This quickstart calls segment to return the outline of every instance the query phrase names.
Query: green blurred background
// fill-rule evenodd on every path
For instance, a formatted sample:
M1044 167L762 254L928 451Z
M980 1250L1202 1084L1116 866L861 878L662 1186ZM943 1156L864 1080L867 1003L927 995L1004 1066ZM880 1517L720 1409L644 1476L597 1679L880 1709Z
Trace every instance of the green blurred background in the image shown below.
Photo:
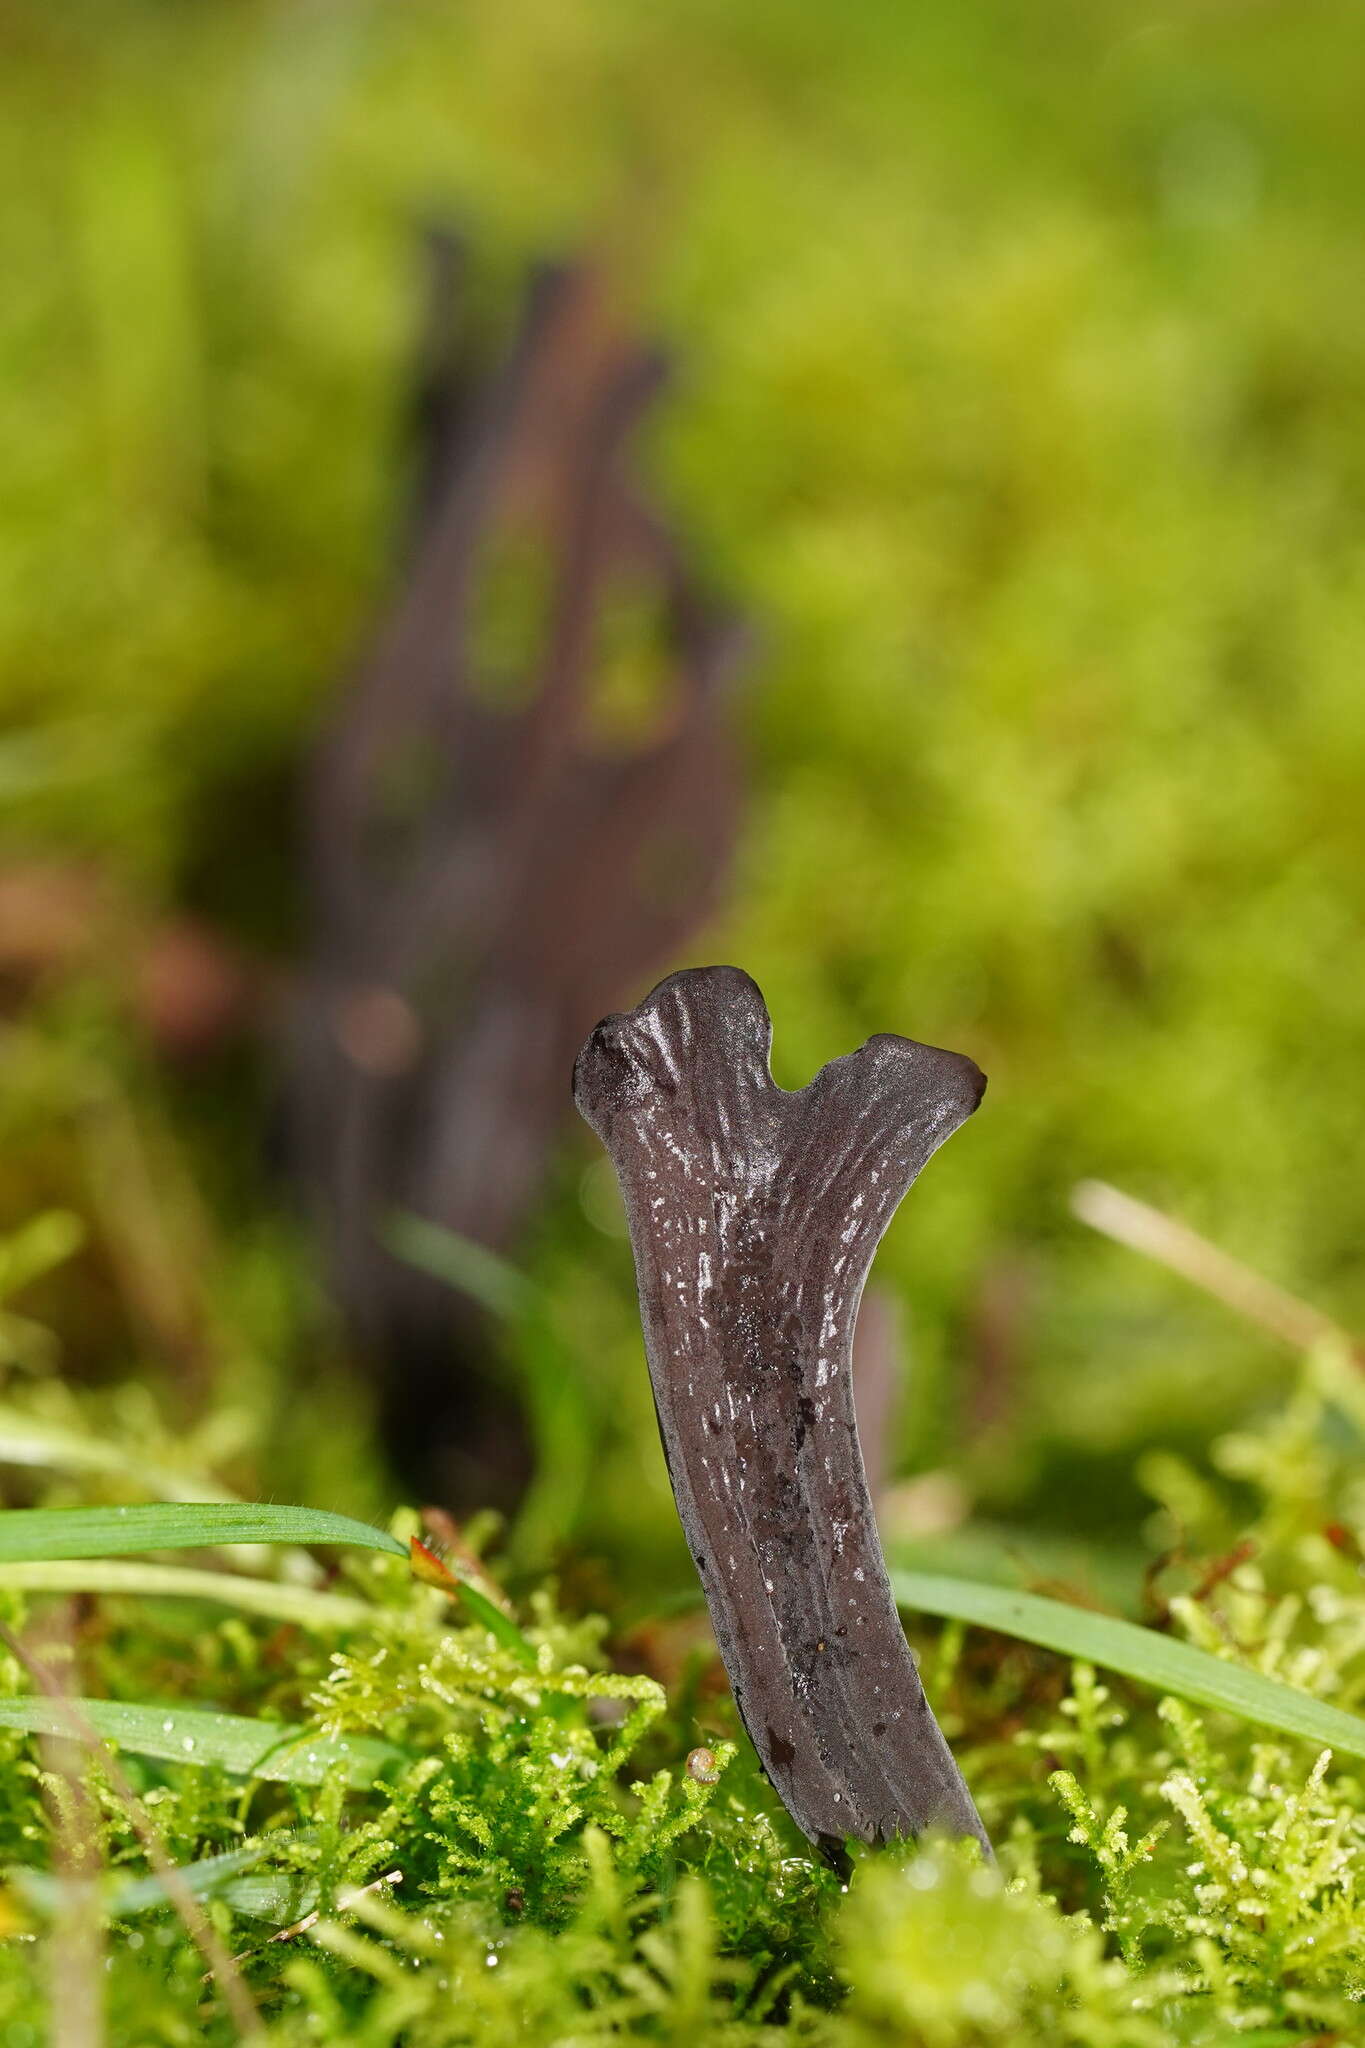
M186 916L284 981L300 927L295 793L302 759L381 603L392 567L406 373L417 306L416 223L444 211L469 228L494 296L548 249L606 248L642 327L675 348L681 371L648 439L647 468L709 575L759 625L762 650L736 703L751 797L729 911L689 956L743 963L767 993L786 1085L880 1029L969 1051L991 1076L983 1111L935 1163L889 1235L876 1273L903 1302L907 1379L896 1452L901 1475L950 1470L979 1517L1121 1544L1142 1524L1134 1456L1148 1446L1197 1447L1282 1387L1275 1348L1070 1217L1072 1183L1096 1174L1176 1213L1350 1325L1365 1323L1365 1191L1358 1168L1365 757L1365 289L1359 5L1263 0L785 4L209 0L16 1L0 21L0 848L12 917L65 937L63 961L7 991L0 1085L0 1227L55 1208L83 1219L85 1248L16 1303L57 1326L63 1372L11 1330L11 1398L192 1454L257 1493L378 1513L394 1491L304 1235L268 1164L272 1058L240 1045L191 1066L165 1059L131 990L144 936ZM526 1552L592 1555L641 1580L684 1567L652 1421L626 1247L588 1134L570 1128L527 1262L551 1303L550 1328L509 1338L502 1368L538 1414L540 1489Z

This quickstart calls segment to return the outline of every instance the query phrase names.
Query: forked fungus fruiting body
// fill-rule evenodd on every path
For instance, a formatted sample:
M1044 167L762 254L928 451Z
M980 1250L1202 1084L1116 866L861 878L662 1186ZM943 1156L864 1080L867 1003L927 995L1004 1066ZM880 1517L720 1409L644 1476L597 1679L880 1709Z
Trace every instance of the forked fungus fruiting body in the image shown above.
M649 1366L669 1473L736 1701L767 1774L805 1835L833 1853L846 1837L876 1842L936 1828L989 1843L975 1806L925 1697L891 1595L858 1445L850 1355L859 1300L876 1245L899 1202L933 1152L976 1109L986 1082L970 1059L886 1034L824 1067L802 1091L781 1090L769 1074L771 1023L758 986L738 969L717 966L672 975L629 1014L605 1018L583 1047L575 1071L575 1102L607 1147L622 1186L631 1232Z

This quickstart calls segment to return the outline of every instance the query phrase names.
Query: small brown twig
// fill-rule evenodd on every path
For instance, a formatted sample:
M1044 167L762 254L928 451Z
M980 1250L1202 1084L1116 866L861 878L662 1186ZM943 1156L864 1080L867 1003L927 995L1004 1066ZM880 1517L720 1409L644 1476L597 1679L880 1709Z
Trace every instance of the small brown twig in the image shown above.
M1072 1214L1099 1232L1159 1262L1294 1349L1306 1351L1328 1342L1343 1344L1358 1358L1358 1346L1334 1320L1247 1266L1174 1218L1098 1180L1083 1180L1074 1187L1071 1198Z

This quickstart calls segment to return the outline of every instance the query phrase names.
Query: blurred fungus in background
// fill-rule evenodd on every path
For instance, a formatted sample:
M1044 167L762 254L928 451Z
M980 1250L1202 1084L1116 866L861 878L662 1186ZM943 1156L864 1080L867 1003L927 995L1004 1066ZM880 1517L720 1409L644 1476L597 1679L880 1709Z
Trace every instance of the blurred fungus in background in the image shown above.
M541 267L501 365L471 372L461 321L459 245L442 231L429 236L431 298L416 409L422 434L415 511L396 595L356 682L320 739L309 781L306 857L311 918L290 1075L298 1160L324 1232L333 1284L361 1346L380 1371L387 1442L410 1486L462 1509L512 1500L528 1478L513 1401L489 1379L487 1318L477 1304L391 1249L392 1231L412 1216L500 1254L513 1254L542 1195L575 1054L589 1027L683 949L716 907L734 839L739 793L722 701L742 645L737 623L710 600L632 470L630 439L663 380L663 360L621 331L604 280L587 263Z

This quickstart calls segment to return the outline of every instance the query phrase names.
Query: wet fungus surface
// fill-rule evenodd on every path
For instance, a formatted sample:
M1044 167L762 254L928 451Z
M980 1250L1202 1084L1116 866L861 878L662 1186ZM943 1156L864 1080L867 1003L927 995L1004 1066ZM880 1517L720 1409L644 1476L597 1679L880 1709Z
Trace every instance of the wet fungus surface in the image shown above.
M737 968L687 969L661 983L632 1013L607 1017L590 1036L575 1067L575 1102L608 1149L622 1186L631 1232L649 1366L669 1473L737 1705L767 1773L802 1831L832 1853L848 1837L875 1842L936 1828L988 1842L977 1811L925 1697L890 1592L863 1466L853 1406L851 1350L859 1299L875 1249L896 1207L930 1156L976 1108L986 1083L969 1058L882 1034L790 1093L769 1074L771 1023L758 986Z

